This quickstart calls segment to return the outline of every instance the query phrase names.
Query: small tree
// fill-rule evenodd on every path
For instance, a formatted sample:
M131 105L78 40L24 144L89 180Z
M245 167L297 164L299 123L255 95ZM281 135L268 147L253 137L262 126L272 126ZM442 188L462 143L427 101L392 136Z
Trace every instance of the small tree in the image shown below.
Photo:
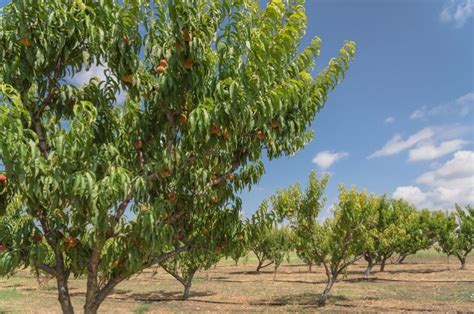
M272 197L274 210L289 219L290 224L297 240L296 248L299 255L314 264L323 265L327 276L327 284L319 300L319 305L324 306L332 288L339 275L345 271L349 265L361 258L369 240L366 226L368 222L370 197L364 192L357 192L354 188L348 191L341 185L339 191L339 200L334 209L334 217L329 218L323 223L318 222L318 216L324 204L325 199L323 194L329 178L326 174L322 179L318 179L316 173L312 172L309 177L308 186L304 194L301 191L299 185L295 185L286 190L281 190Z
M194 228L186 228L186 234L181 234L190 244L190 249L159 264L164 270L180 282L184 286L183 298L187 299L190 294L193 279L197 271L202 270L207 270L217 263L224 255L228 255L232 250L235 243L240 240L243 222L240 219L240 212L238 208L229 208L222 210L214 210L210 211L206 219L201 221L207 225L194 226ZM178 240L176 246L180 245Z
M464 209L456 204L456 211L452 213L446 214L439 213L436 217L434 222L437 227L437 238L439 250L448 255L453 255L457 257L461 264L461 269L466 269L466 265L467 257L473 248L474 240L474 208L468 205Z
M275 274L284 259L289 257L289 253L291 249L291 234L287 227L278 226L278 218L275 212L269 210L268 200L264 200L264 201L252 217L247 222L248 238L249 236L248 245L249 249L254 253L258 260L258 264L256 270L258 272L263 268L273 265Z
M365 274L368 278L374 265L380 264L380 271L384 271L387 260L397 251L402 252L412 251L420 246L419 239L421 235L419 227L419 216L415 208L403 200L396 200L388 199L385 195L380 197L372 196L369 205L368 211L370 212L367 225L368 239L364 257L368 264Z
M64 313L74 312L68 288L69 276L87 276L87 288L84 307L85 313L96 313L100 305L118 284L132 275L188 249L190 244L182 241L177 248L175 238L182 230L176 230L163 218L165 213L182 214L195 222L206 218L200 211L213 201L216 208L229 202L236 203L236 193L258 181L263 173L262 150L271 159L298 151L312 138L308 127L346 71L354 55L355 45L349 41L336 57L314 78L310 74L321 43L317 37L306 47L300 47L307 23L302 0L271 1L262 10L256 1L174 1L12 0L2 11L0 18L0 159L5 167L8 195L1 206L11 203L11 195L22 195L18 213L31 229L17 229L14 238L29 239L35 227L53 254L53 263L32 252L28 241L14 242L0 253L0 273L7 274L22 266L34 265L56 278L60 305ZM76 78L93 66L105 69L103 78L96 78L78 86ZM119 92L126 96L124 102L118 97Z
M403 262L407 256L414 254L420 250L424 250L430 248L433 244L436 238L436 233L433 227L432 220L432 214L429 210L425 209L421 211L417 211L415 207L402 200L394 200L394 206L397 206L399 210L403 212L399 225L403 226L404 232L398 240L396 244L396 253L398 254L397 263L403 263Z

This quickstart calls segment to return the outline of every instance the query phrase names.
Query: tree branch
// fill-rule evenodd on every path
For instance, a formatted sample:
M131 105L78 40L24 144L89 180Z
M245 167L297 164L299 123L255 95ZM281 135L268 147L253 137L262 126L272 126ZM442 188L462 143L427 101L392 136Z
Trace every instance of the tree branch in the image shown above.
M56 273L55 269L50 266L38 261L36 261L35 263L34 261L34 266L39 269L51 275L56 277Z

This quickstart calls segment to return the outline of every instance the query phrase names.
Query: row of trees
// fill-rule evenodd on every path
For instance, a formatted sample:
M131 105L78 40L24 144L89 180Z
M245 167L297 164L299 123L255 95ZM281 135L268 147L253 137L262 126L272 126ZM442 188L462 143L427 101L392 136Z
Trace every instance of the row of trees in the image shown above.
M64 313L74 313L68 286L70 277L86 277L85 313L96 313L104 300L119 283L153 265L160 265L188 287L197 268L205 268L236 245L242 236L238 192L255 184L264 172L262 156L272 159L297 152L313 138L309 127L331 92L343 78L355 54L355 43L347 42L325 68L314 74L313 69L320 50L320 38L314 38L306 46L301 45L307 23L303 0L272 0L263 8L255 0L129 0L125 1L105 0L13 0L0 11L0 162L2 166L0 177L0 275L10 275L21 267L33 267L56 278L59 303ZM83 70L104 69L103 77L78 83Z
M466 269L466 258L472 250L474 242L474 208L468 205L464 209L456 205L456 210L450 213L425 209L420 211L404 200L377 196L354 188L348 189L340 185L338 202L334 206L332 216L323 220L319 216L325 203L324 193L329 177L326 175L319 179L313 171L309 177L308 185L304 191L299 184L280 190L263 203L246 225L250 230L248 247L257 257L259 261L257 271L261 268L264 259L268 261L266 265L275 264L275 270L291 250L295 250L299 258L310 266L315 265L323 265L327 278L327 285L319 301L320 305L324 305L331 289L339 276L354 262L363 258L368 262L365 277L369 277L374 265L380 265L380 271L384 271L387 261L397 255L396 262L402 263L407 256L433 246L438 250L458 258L462 269Z

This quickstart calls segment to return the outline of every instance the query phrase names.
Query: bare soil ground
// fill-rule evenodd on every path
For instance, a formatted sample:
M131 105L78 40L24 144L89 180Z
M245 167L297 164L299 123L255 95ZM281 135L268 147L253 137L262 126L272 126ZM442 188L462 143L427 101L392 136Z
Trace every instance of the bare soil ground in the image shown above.
M265 269L259 274L255 273L255 261L251 257L238 266L233 266L231 261L223 261L216 268L197 274L194 281L190 299L185 301L181 300L182 288L178 282L161 270L153 277L154 269L149 269L118 286L114 293L104 303L101 308L101 313L151 313L174 312L273 312L308 311L312 312L325 311L334 312L359 311L382 312L426 311L443 312L474 312L474 258L468 261L467 270L460 270L458 261L452 257L449 262L444 256L430 254L422 254L407 258L403 265L388 264L385 272L378 272L377 266L371 280L365 280L362 273L366 264L361 262L350 267L346 275L341 277L333 289L332 294L326 307L318 309L316 302L325 285L325 276L321 267L313 267L313 272L309 273L308 268L296 259L292 259L292 263L282 265L275 279L271 268ZM0 313L59 313L54 280L50 280L47 287L40 288L33 274L28 270L22 270L12 277L0 279ZM85 286L85 279L71 280L71 291L77 312L81 312Z

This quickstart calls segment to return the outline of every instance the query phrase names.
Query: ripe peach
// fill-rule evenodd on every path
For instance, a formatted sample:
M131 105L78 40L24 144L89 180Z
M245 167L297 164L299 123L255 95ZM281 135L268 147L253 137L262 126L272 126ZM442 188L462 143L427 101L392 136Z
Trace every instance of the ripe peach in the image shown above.
M137 140L134 142L134 146L137 151L141 150L143 146L143 141L141 140Z
M6 251L6 246L4 244L0 244L0 253L2 253Z
M168 62L166 58L162 58L164 59L161 59L159 65L165 67L165 69L168 65Z
M211 134L217 134L219 133L219 129L217 125L214 123L212 123L211 128Z
M185 113L181 113L179 117L179 120L181 124L186 124L187 122L187 117Z
M222 136L225 142L226 141L229 139L229 134L227 132L223 132L222 135Z
M261 140L265 139L265 132L261 131L257 131L256 136L259 140Z
M160 65L156 67L155 70L155 71L157 74L161 74L165 72L166 70L166 68L164 66Z
M133 84L133 74L126 74L122 76L122 81L126 83Z
M19 43L25 47L30 47L31 45L31 41L26 37L22 37L24 38L21 38L19 42L21 42Z
M171 172L169 168L166 167L162 169L161 174L163 177L167 177L171 176Z
M2 174L0 174L0 183L4 183L8 180L7 179L6 175Z
M191 34L187 31L183 31L183 38L185 42L190 42L191 40Z
M187 70L191 70L193 66L194 63L192 59L190 58L186 58L188 59L185 59L183 64L185 69Z
M275 129L279 127L279 124L277 120L273 119L271 123L272 128Z
M177 197L177 194L175 193L169 193L167 197L169 201L174 201L172 202L176 201Z

